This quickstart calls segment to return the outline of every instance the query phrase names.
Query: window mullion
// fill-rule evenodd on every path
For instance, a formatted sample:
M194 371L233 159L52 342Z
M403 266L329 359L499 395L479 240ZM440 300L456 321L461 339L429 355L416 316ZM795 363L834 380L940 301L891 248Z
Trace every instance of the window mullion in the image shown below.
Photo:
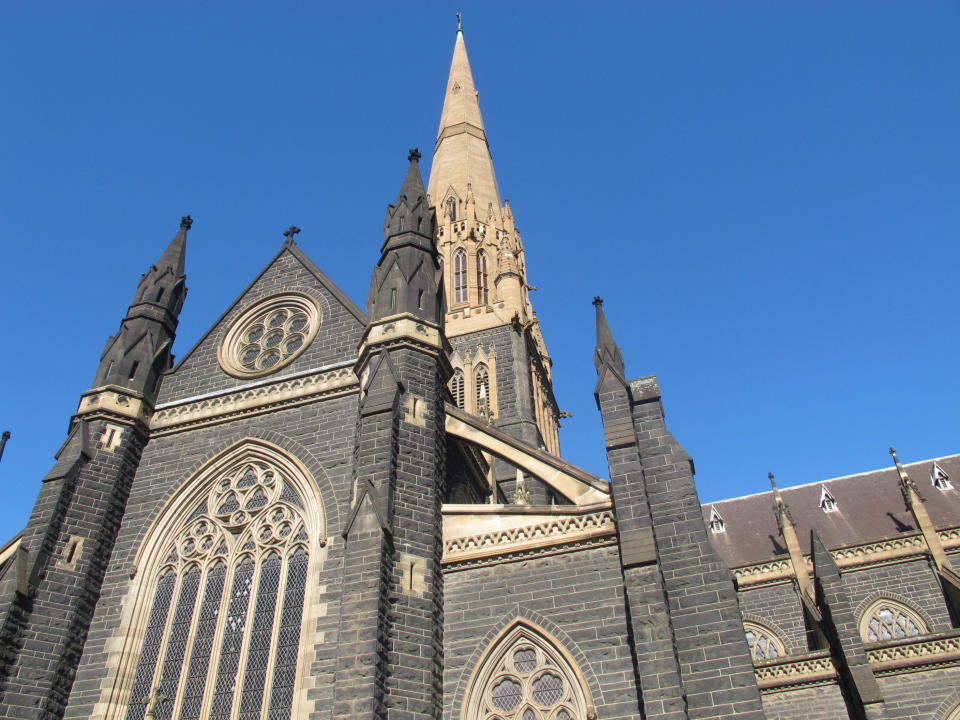
M279 634L283 613L289 565L289 550L287 555L280 554L280 578L278 585L270 644L270 651L268 657L261 710L261 720L267 720L270 706L277 652L279 644Z
M188 634L188 640L177 685L178 691L177 696L171 699L173 703L172 718L179 718L184 694L188 678L187 671L192 660L199 620L202 613L202 607L206 592L210 565L209 560L207 565L201 569L201 576L199 582L198 591Z
M175 585L171 596L170 603L163 629L162 640L148 690L148 694L152 693L162 677L162 673L170 640L170 630L175 617L180 597L180 593L188 568L181 567L177 572Z
M239 563L232 559L226 563L226 572L224 580L224 589L222 593L219 606L217 627L214 636L207 672L206 681L204 685L204 700L199 718L204 719L209 717L213 700L215 695L217 672L223 647L223 636L229 608L229 604L233 594L232 590L236 573Z
M251 585L250 594L245 612L243 636L239 656L239 661L236 671L236 685L230 715L231 720L237 720L243 691L243 684L248 658L253 619L262 573L263 558L264 554L262 549L258 549L253 566L253 581Z

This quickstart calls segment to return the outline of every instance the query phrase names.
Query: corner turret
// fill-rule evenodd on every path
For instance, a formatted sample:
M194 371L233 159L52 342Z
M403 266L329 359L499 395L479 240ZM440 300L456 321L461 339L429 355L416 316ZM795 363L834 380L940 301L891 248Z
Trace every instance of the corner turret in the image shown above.
M436 325L442 324L445 308L441 267L434 238L435 212L429 205L419 168L420 152L413 148L408 157L410 164L396 202L388 206L384 227L384 240L379 261L374 271L367 303L368 316L371 323L393 315L408 314Z
M107 341L94 381L94 388L110 385L133 391L151 402L155 399L160 379L170 365L172 344L180 313L187 291L185 284L185 259L187 234L192 224L192 217L186 216L181 219L179 230L159 259L140 279L131 304L117 334Z

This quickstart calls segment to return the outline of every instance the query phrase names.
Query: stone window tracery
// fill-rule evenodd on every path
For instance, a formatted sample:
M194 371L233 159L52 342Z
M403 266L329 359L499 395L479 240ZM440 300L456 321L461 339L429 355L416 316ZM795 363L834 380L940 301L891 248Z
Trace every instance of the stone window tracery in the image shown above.
M218 351L218 357L221 367L230 374L237 377L259 377L273 372L290 363L304 351L315 336L321 323L320 311L315 301L305 295L291 293L269 298L256 304L242 313L230 326Z
M752 622L744 622L745 636L754 662L760 662L773 659L788 654L785 644L773 631L761 624Z
M530 626L519 622L514 628L492 644L485 658L480 662L464 700L462 720L570 720L595 716L579 674L565 652Z
M456 251L454 255L454 303L460 303L467 302L468 298L467 267L467 256L465 251L461 248Z
M864 642L886 642L904 639L927 633L928 629L925 623L917 613L900 603L887 599L880 599L871 604L864 612L861 618L860 627L861 635Z
M162 552L160 564L154 575L148 618L125 714L126 720L144 720L148 698L157 690L166 700L154 706L155 720L254 720L291 717L305 593L310 541L303 500L281 468L261 458L249 457L222 474L173 535Z

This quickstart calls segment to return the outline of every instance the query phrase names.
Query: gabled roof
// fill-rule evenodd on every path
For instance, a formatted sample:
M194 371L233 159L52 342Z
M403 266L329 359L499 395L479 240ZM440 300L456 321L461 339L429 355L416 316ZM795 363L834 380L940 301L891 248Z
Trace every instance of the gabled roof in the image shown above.
M892 467L781 489L781 494L793 517L804 552L810 553L810 530L816 528L826 545L831 548L860 544L919 532L910 513L905 507L896 470ZM711 542L730 566L764 562L787 551L779 534L772 491L702 505L704 521L709 522L711 510L715 507L725 520L725 533L710 535ZM938 491L930 482L930 471L935 460L951 478L960 478L960 454L905 464L906 470L919 487L932 521L939 528L960 526L960 490ZM819 505L824 488L837 501L837 510L825 513Z

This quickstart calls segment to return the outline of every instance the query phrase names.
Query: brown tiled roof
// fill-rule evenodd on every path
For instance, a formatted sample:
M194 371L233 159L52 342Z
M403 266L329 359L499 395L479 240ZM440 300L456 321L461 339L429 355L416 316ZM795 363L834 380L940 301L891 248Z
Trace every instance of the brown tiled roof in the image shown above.
M810 530L815 526L825 544L831 548L860 544L918 532L911 514L905 507L895 466L889 468L783 489L781 494L794 519L804 552L809 552ZM725 533L708 533L714 546L730 567L763 562L786 552L773 509L773 492L767 492L706 504L703 509L705 523L709 521L711 511L714 507L725 522ZM920 490L932 521L941 529L960 525L960 454L908 464L905 468ZM935 461L950 476L954 489L941 492L930 483L930 471ZM837 511L825 513L820 507L822 487L837 501Z

